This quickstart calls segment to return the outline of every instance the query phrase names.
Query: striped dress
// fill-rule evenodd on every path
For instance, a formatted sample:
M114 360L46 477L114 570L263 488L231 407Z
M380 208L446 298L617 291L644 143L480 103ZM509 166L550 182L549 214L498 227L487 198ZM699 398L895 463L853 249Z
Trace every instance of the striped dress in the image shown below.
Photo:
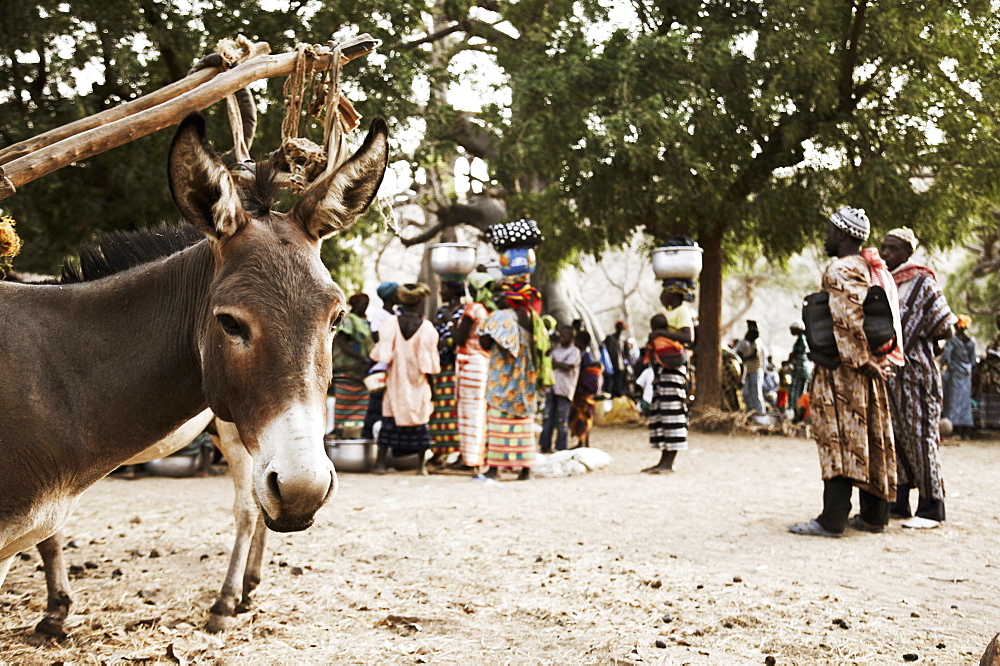
M463 464L470 466L480 466L484 464L485 454L487 404L486 399L487 378L489 367L489 354L479 345L479 327L490 316L484 305L474 302L466 306L464 313L474 324L465 343L458 349L456 378L459 438Z
M459 449L458 411L456 393L456 353L454 347L455 330L462 316L463 311L460 307L454 310L452 305L445 304L438 311L435 317L434 326L439 336L439 350L441 371L432 378L433 402L433 412L428 425L432 442L432 447L436 456L444 456Z
M687 366L679 368L667 368L653 362L652 366L654 373L653 396L648 417L649 434L651 446L662 451L684 451L688 449L687 438L688 405L687 400Z

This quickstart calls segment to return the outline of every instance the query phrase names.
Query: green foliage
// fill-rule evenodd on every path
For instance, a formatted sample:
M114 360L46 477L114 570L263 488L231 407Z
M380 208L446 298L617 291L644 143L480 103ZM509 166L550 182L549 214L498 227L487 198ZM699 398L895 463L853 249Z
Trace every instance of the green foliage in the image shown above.
M775 0L746 3L708 0L691 4L634 2L643 25L614 32L598 51L580 47L579 27L566 17L544 40L548 51L517 54L526 67L507 69L516 97L498 174L534 173L560 196L536 198L558 209L575 231L563 249L599 250L605 242L618 243L639 225L659 239L680 232L696 236L722 228L731 257L739 247L779 260L815 241L824 230L826 211L844 203L866 207L877 229L907 223L933 246L951 245L995 200L999 159L992 109L965 91L980 89L982 101L997 84L993 75L998 23L988 2L939 3L916 12L905 2L867 3L856 48L852 48L853 4ZM913 177L924 172L935 176L915 188ZM990 141L969 145L970 133Z

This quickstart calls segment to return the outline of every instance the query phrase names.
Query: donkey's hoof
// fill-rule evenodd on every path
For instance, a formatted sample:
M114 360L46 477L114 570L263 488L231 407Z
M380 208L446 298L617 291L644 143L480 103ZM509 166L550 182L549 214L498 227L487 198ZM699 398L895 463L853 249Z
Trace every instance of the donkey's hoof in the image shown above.
M34 631L28 639L31 644L36 646L44 643L50 640L62 641L67 637L62 620L49 617L44 617L36 626Z
M209 633L219 633L229 630L235 623L235 616L223 615L212 613L210 616L206 625L206 631Z

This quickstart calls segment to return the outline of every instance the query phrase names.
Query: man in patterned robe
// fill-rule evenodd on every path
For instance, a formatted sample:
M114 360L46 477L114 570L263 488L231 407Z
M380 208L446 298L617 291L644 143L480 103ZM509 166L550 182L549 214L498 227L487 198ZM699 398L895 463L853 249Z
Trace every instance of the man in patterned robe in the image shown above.
M950 309L931 269L909 260L918 243L911 229L904 227L887 232L881 247L881 255L892 273L898 291L906 365L889 382L899 481L896 501L889 509L894 516L909 518L902 527L924 529L937 527L945 519L944 492L939 451L939 423L942 411L943 393L942 381L935 357L938 352L938 342L951 337L956 318ZM919 497L916 515L912 518L909 502L910 489L916 487Z
M862 531L882 532L888 522L888 506L896 493L896 462L886 380L891 353L880 358L871 353L863 328L863 303L873 282L884 286L891 301L895 296L894 286L886 268L872 249L862 252L861 246L870 234L870 222L862 209L841 208L830 219L825 244L828 255L836 258L824 272L822 287L828 294L840 364L834 369L815 365L811 396L813 429L819 452L824 489L822 513L815 519L789 527L791 532L802 535L840 537L848 525ZM860 513L849 520L854 485L860 490Z

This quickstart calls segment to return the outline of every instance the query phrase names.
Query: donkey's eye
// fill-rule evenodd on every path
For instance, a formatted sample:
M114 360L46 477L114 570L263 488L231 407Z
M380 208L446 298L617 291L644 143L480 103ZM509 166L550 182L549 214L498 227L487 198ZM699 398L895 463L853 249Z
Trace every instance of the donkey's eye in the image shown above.
M342 323L344 318L344 312L340 312L337 316L333 321L331 327L331 331L336 332L339 327Z
M217 317L218 322L226 334L232 336L236 336L246 338L246 334L240 323L232 316L228 314L219 314Z

